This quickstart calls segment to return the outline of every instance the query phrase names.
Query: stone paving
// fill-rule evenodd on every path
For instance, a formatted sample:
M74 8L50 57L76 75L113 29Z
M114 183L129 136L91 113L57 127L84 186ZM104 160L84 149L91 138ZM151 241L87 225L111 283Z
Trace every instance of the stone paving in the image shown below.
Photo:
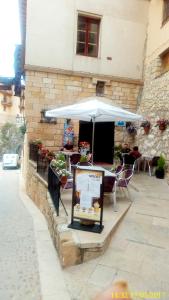
M102 256L81 265L70 267L64 270L65 278L72 300L88 300L93 299L97 292L102 290L111 284L114 280L123 279L128 281L131 291L139 293L140 297L133 297L133 299L150 299L141 293L142 292L161 292L160 299L165 300L169 300L169 187L166 181L150 177L146 174L135 174L133 180L133 184L136 189L132 189L132 197L134 201L127 214L117 229L114 235L107 251Z
M100 291L104 289L111 284L114 280L121 279L127 280L131 291L139 293L144 292L161 292L161 300L169 300L169 187L165 180L161 180L141 174L135 174L131 191L131 196L134 201L126 216L118 227L106 252L98 258L83 264L67 268L61 271L56 253L52 245L45 223L41 218L40 213L37 208L31 207L33 204L26 195L19 193L19 185L18 181L19 171L0 171L0 234L1 238L0 249L0 300L66 300L70 298L72 300L91 300ZM151 299L143 297L133 297L133 300L138 299ZM22 197L24 201L19 201ZM31 216L28 211L32 211ZM64 274L65 281L62 279Z
M2 171L0 168L0 235L1 239L0 246L0 300L40 300L41 296L39 276L38 265L34 232L33 222L32 218L26 209L19 197L19 171L9 170Z

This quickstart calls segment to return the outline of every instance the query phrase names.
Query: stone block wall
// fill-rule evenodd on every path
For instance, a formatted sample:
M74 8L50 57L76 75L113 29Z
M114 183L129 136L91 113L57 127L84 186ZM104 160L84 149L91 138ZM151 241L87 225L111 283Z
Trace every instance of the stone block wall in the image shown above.
M48 192L47 185L46 181L43 180L36 171L36 164L30 160L28 163L26 182L26 191L29 196L44 215L46 219L48 226L49 231L54 245L57 250L61 264L64 268L65 267L81 263L82 261L82 254L80 249L72 234L71 230L67 228L67 222L66 217L62 216L57 216L53 203Z
M144 134L144 129L139 129L137 137L137 142L142 153L153 156L159 155L162 153L164 154L169 164L169 125L165 131L160 131L158 127L155 126L158 119L169 119L169 72L161 74L161 61L159 57L154 60L146 62L145 75L145 79L142 97L140 105L139 111L145 118L151 122L151 129L148 135Z
M105 81L105 96L112 99L112 104L122 107L131 111L135 112L137 107L137 98L140 90L141 82L123 79L106 78L99 78L89 75L85 75L65 74L57 72L53 72L49 69L48 71L26 70L25 109L25 113L27 124L27 129L28 141L32 139L40 139L44 142L45 146L52 150L58 150L62 147L64 120L59 118L56 125L52 124L40 123L40 111L43 109L51 109L62 106L72 104L83 98L95 95L96 93L96 88L97 80ZM78 141L79 123L74 121L75 142L77 145ZM123 137L122 130L118 130L115 139L119 143Z

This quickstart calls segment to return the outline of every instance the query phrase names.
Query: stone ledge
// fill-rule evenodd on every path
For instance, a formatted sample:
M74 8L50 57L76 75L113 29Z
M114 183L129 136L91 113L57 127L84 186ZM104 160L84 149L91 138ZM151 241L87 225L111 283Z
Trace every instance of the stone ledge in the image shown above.
M102 74L89 73L85 72L76 71L66 70L54 68L47 67L41 66L32 65L26 64L25 66L25 70L28 71L42 72L49 73L57 73L72 76L88 77L91 78L96 77L102 79L103 79L104 76L104 80L106 79L115 81L120 82L128 83L130 84L143 85L143 81L142 79L124 78L126 77L113 76Z

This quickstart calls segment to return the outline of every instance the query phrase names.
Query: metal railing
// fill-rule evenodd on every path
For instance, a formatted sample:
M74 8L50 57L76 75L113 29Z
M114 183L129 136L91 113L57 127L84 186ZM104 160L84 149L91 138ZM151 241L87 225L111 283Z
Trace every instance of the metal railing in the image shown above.
M59 177L53 168L49 165L48 172L48 189L54 205L57 213L57 216L59 216L59 206L60 202L61 202L66 214L67 216L68 214L65 207L63 201L62 203L61 194L61 190L60 192L61 186L61 182Z
M37 173L46 181L48 181L48 173L49 163L50 163L48 159L47 158L42 156L43 155L38 154L37 157Z
M38 145L31 143L29 145L29 159L35 161L33 162L37 162L38 156L38 152L39 148Z

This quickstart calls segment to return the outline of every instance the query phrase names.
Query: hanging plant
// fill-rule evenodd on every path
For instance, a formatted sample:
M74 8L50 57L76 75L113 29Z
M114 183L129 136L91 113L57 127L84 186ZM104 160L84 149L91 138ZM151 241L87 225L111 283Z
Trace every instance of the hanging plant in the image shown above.
M137 133L137 129L135 125L131 122L127 122L126 125L126 127L127 133L133 136L135 136Z
M159 129L159 130L164 131L167 127L168 124L169 126L169 121L165 119L161 119L157 120L155 127L156 126L157 127L158 125Z
M151 125L149 121L147 120L146 120L142 122L140 126L141 127L143 127L145 134L148 134L150 130Z

